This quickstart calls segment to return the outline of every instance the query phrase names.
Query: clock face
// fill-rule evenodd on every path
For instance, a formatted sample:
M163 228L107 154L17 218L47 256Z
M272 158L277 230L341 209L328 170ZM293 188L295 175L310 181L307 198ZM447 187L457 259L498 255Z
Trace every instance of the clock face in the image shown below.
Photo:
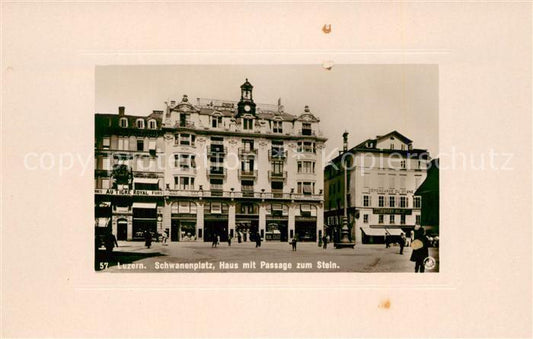
M245 105L244 108L245 111L248 112L252 109L251 108L250 105Z

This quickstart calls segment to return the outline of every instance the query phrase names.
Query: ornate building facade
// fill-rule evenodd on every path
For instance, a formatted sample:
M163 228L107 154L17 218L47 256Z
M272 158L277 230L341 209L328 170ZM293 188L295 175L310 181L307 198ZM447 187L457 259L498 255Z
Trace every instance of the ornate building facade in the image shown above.
M386 235L395 237L404 232L408 238L412 229L421 222L421 197L415 195L416 190L425 180L430 159L427 150L413 148L413 141L396 131L364 141L350 149L347 146L347 133L345 133L345 148L325 169L325 215L327 231L333 238L337 238L343 221L346 200L346 213L352 239L357 243L383 243ZM347 170L345 186L344 166Z
M256 104L253 98L253 87L247 80L241 87L240 101L206 99L198 98L193 104L185 94L180 101L167 102L165 111L155 111L147 117L125 115L125 108L119 107L119 114L96 114L95 173L95 197L97 222L107 221L119 240L139 239L145 229L155 233L169 232L171 241L209 241L216 235L223 241L230 237L249 240L259 233L264 240L287 241L296 235L302 241L315 241L323 235L323 176L322 151L326 140L319 131L319 121L306 106L300 115L285 113L280 101L277 105Z

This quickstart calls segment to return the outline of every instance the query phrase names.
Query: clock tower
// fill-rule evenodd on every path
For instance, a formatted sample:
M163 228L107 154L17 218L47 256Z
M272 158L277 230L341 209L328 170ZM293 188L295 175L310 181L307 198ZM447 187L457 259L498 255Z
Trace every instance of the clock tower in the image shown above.
M238 108L237 117L240 117L245 114L250 114L256 117L256 105L253 100L252 92L254 87L248 82L248 79L246 79L245 83L240 86L241 90L241 96L240 100L238 104Z

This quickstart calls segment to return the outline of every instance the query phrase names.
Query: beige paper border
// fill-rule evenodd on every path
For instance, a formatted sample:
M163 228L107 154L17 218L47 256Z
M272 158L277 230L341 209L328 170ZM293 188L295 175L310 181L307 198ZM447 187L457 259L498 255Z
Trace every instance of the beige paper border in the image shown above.
M2 289L2 330L5 337L33 336L192 337L468 337L472 336L527 337L531 335L531 4L517 2L443 3L421 2L374 3L360 2L328 3L249 2L207 3L155 2L100 3L8 2L2 4L3 142ZM90 169L83 176L74 171L60 176L54 171L31 171L24 168L24 155L33 152L79 152L86 160L93 155L94 65L108 64L316 64L317 68L326 59L338 64L439 63L440 97L440 152L462 152L478 157L492 149L500 153L513 153L512 171L441 170L441 272L435 275L385 274L161 274L102 275L92 272L92 229L82 226L93 218L93 175ZM332 23L333 32L326 36L320 29L324 23ZM385 300L392 302L389 310L378 306Z

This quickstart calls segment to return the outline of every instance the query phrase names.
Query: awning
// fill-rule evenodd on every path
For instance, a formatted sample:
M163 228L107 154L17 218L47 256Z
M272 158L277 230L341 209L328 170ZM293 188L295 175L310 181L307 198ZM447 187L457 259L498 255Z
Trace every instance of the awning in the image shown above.
M111 202L100 202L98 206L99 207L109 207L111 206Z
M149 203L135 202L132 204L132 208L136 208L151 209L156 209L157 205L157 203Z
M385 236L385 229L381 228L375 228L361 227L361 230L368 236Z
M387 228L386 231L387 231L389 235L396 236L400 236L403 231L401 229L397 229Z
M109 222L110 218L100 217L101 218L96 218L96 227L107 227Z
M134 178L133 181L134 184L157 184L159 183L159 179L157 178Z

